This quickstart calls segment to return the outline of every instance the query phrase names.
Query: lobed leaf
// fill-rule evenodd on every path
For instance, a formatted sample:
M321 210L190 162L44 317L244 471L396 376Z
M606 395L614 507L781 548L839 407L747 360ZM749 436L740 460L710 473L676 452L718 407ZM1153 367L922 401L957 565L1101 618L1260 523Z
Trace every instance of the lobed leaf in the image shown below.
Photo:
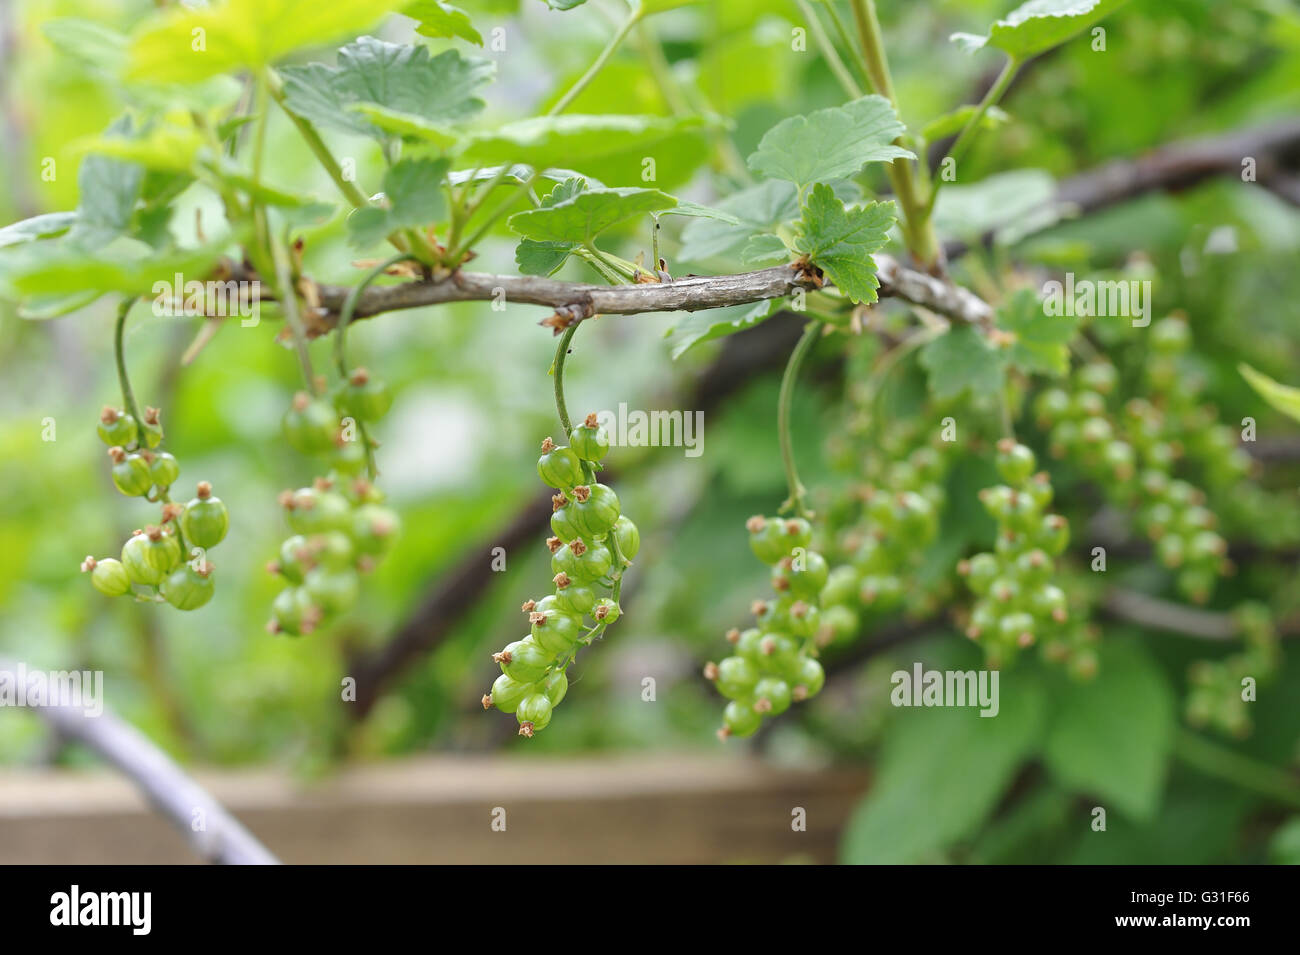
M992 25L987 37L963 33L952 34L951 40L967 52L975 52L987 45L1001 49L1014 59L1021 61L1044 52L1065 42L1123 5L1128 0L1029 0Z
M584 191L557 202L552 206L520 212L510 217L509 224L519 234L538 241L589 243L602 232L622 222L640 215L661 211L673 207L678 200L658 190L635 187L623 187Z
M873 255L887 243L889 230L897 218L894 202L873 202L861 208L847 208L830 186L819 182L813 189L804 207L794 245L795 250L805 255L826 273L845 296L855 303L876 302L879 285Z

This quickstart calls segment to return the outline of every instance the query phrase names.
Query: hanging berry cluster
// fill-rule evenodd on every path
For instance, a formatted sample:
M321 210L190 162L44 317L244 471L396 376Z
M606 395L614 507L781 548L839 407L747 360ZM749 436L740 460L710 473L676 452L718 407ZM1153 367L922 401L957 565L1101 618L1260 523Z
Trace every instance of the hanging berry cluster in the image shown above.
M549 546L555 593L522 604L531 632L492 656L502 670L482 700L485 709L494 706L517 717L520 735L530 737L547 726L568 688L567 671L581 647L592 644L621 614L619 599L622 574L641 546L638 528L620 510L620 503L613 489L594 480L594 472L610 446L607 434L592 413L568 434L569 446L556 446L549 436L542 443L537 468L541 480L554 489Z
M160 522L135 531L122 547L120 558L87 556L81 565L98 591L110 596L134 595L139 600L165 602L181 610L194 610L208 603L214 592L213 567L206 559L206 551L220 543L227 533L229 519L225 505L213 493L209 482L199 482L196 495L186 506L171 502L168 491L179 475L179 464L173 455L161 449L163 435L158 408L147 408L139 421L128 410L104 407L97 432L108 447L114 485L122 494L162 503Z
M333 392L332 401L298 392L284 418L284 432L290 445L300 452L322 459L329 467L327 474L316 478L311 485L281 493L280 501L293 534L282 543L278 558L267 567L287 584L273 601L268 631L293 635L307 635L353 607L360 594L360 573L369 572L390 548L401 526L397 514L383 505L384 495L363 472L374 473L371 461L373 444L364 427L386 414L392 402L385 385L357 368Z
M997 446L996 468L1006 483L982 490L978 497L999 526L994 551L977 554L959 564L958 570L978 599L971 611L967 635L983 646L989 665L997 668L1013 660L1020 651L1039 643L1048 659L1066 663L1075 674L1085 678L1096 672L1097 660L1089 629L1070 626L1066 595L1053 581L1056 558L1064 552L1069 540L1068 521L1060 515L1046 512L1054 494L1047 471L1035 473L1036 459L1032 449L1005 438Z
M751 736L759 727L764 717L781 715L793 703L813 697L822 689L826 677L817 657L817 637L820 627L820 596L828 581L828 566L822 554L809 549L812 533L808 521L800 517L789 518L754 516L747 523L751 548L758 558L772 567L771 582L776 598L756 601L752 607L758 626L742 631L734 628L725 635L735 654L705 666L705 675L730 702L725 706L719 738Z
M1103 360L1084 365L1075 373L1073 394L1054 388L1040 394L1034 406L1040 424L1050 428L1051 451L1055 457L1067 457L1099 485L1113 505L1136 514L1138 527L1154 542L1156 557L1177 574L1177 585L1183 596L1203 604L1212 594L1217 577L1230 571L1226 541L1215 531L1217 516L1207 508L1205 492L1173 474L1176 462L1186 454L1185 436L1198 435L1191 441L1218 481L1236 483L1249 467L1227 429L1215 426L1204 410L1189 406L1169 379L1176 374L1175 357L1187 347L1187 329L1182 319L1170 318L1152 325L1152 351L1146 369L1148 387L1169 389L1151 392L1153 400L1133 398L1125 406L1116 426L1107 415L1105 397L1114 390L1118 377L1114 366Z

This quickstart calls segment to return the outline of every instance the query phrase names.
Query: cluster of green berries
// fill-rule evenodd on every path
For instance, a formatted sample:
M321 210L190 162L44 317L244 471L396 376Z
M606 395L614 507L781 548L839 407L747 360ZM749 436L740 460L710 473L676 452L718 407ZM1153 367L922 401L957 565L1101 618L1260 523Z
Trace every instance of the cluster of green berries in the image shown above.
M1173 477L1173 467L1185 450L1167 416L1149 400L1135 397L1124 406L1117 429L1107 414L1105 397L1113 391L1118 377L1112 364L1097 360L1083 366L1075 373L1073 394L1054 388L1039 394L1034 407L1040 425L1048 428L1053 455L1069 458L1096 481L1113 504L1136 514L1137 525L1153 542L1158 560L1176 573L1179 590L1190 599L1202 603L1209 598L1217 577L1232 569L1226 558L1227 543L1214 529L1218 518L1207 508L1205 493L1186 481ZM1184 332L1170 337L1167 329L1184 327L1179 319L1167 319L1153 326L1155 341L1182 341ZM1156 345L1156 359L1167 358Z
M312 632L354 607L360 595L360 574L370 571L391 547L401 527L398 515L384 504L384 494L360 473L367 467L366 437L357 422L377 421L391 405L386 388L359 369L335 391L332 402L303 393L296 394L283 422L286 438L295 449L326 459L332 469L307 487L281 492L280 501L293 534L282 543L278 557L267 568L287 584L274 600L267 628L270 632L301 636Z
M1242 651L1222 659L1196 661L1189 669L1189 688L1185 704L1188 721L1198 727L1212 727L1226 734L1240 738L1249 735L1252 725L1245 689L1249 680L1264 684L1276 674L1280 659L1278 639L1268 607L1255 603L1247 603L1237 608L1233 615L1244 646Z
M879 484L860 485L854 491L862 506L858 522L840 535L839 548L849 559L833 568L820 596L821 612L820 645L848 640L859 632L862 614L891 612L906 602L924 599L929 596L907 586L906 581L937 534L946 494L942 484L947 467L946 457L933 448L925 445L915 448L904 460L891 462Z
M554 709L563 700L568 688L567 670L581 647L589 645L622 615L618 600L622 573L640 549L640 535L635 523L622 514L618 497L611 488L594 480L594 473L609 448L609 438L593 413L568 433L569 446L557 446L549 436L542 443L537 469L542 480L555 491L550 525L553 534L546 542L551 553L554 593L524 602L521 609L528 617L530 632L492 656L502 671L481 701L485 709L494 706L517 717L520 735L530 738L550 723Z
M195 610L209 602L214 594L213 568L205 553L224 539L230 524L227 509L206 481L198 483L196 496L184 506L170 501L169 489L179 476L179 466L174 456L160 448L163 438L158 409L147 408L140 423L125 410L106 407L101 415L97 433L109 447L113 483L122 494L162 503L160 523L136 530L122 547L120 558L87 556L81 566L97 589L108 596L134 595L137 599L165 602L181 610Z
M1006 483L983 489L978 498L998 525L994 549L959 562L958 570L977 599L971 611L966 635L983 646L989 665L998 668L1014 659L1019 652L1038 643L1047 658L1066 662L1075 674L1086 678L1096 672L1097 661L1089 630L1070 628L1066 593L1054 583L1055 559L1065 551L1069 538L1068 521L1061 515L1047 512L1054 492L1047 472L1036 472L1037 462L1033 450L1008 438L997 445L996 468Z
M805 519L755 516L747 521L750 545L757 558L771 566L771 583L776 598L756 601L752 607L758 625L744 631L733 629L725 635L734 652L717 663L708 662L703 673L730 702L726 705L718 738L747 737L757 731L764 717L781 715L793 703L818 695L826 679L817 657L817 636L821 627L819 601L829 574L826 558L809 548L813 531Z

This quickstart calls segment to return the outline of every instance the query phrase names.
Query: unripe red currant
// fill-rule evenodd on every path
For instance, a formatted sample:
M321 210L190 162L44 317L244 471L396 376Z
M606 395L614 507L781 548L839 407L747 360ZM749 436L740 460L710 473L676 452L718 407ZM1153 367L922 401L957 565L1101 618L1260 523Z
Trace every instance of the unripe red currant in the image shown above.
M733 700L748 700L761 675L752 662L740 656L729 656L716 665L716 674L714 678L718 690L723 696Z
M550 659L569 652L583 636L584 632L580 618L557 611L543 612L535 611L530 614L531 638L550 655Z
M287 440L294 449L305 454L327 454L335 448L335 440L339 431L339 421L337 412L328 402L314 398L306 392L297 392L283 420L283 428Z
M160 420L160 412L158 408L148 407L144 411L140 425L140 430L145 444L149 449L157 448L162 442L164 435Z
M581 462L577 454L570 448L555 445L549 437L542 442L542 454L537 463L538 474L545 483L552 487L563 489L570 488L581 483L583 479L583 472Z
M351 569L333 569L321 566L313 569L305 574L303 587L316 605L320 607L325 614L338 614L345 613L355 605L359 597L360 589L360 579L356 571Z
M599 425L596 414L592 413L587 416L583 424L572 429L569 434L569 443L576 454L585 461L596 462L602 459L609 449L610 444L608 435L605 429Z
M200 608L210 601L214 592L214 583L211 564L203 560L197 568L188 563L184 564L169 575L162 583L161 592L167 602L178 609L187 611Z
M351 527L351 535L358 551L362 554L375 556L383 553L389 548L400 531L400 520L395 512L385 507L375 504L365 504L356 510L353 516Z
M1035 471L1037 464L1033 451L1026 446L1008 438L998 442L996 464L999 473L1003 480L1014 487L1022 486Z
M490 699L492 704L505 713L514 713L523 699L534 691L533 684L520 683L509 676L503 673L492 683Z
M144 456L149 465L152 483L161 488L166 488L173 484L178 477L180 472L179 465L175 457L167 452L146 452Z
M131 589L130 579L124 567L118 560L111 558L96 559L88 556L81 569L91 573L92 585L102 593L109 596L120 596L129 593Z
M187 540L193 545L207 549L215 546L223 540L227 533L229 521L227 509L222 501L213 495L211 485L204 480L197 484L196 496L186 506L180 518L181 529Z
M600 598L596 603L590 614L598 623L609 624L615 622L621 615L621 608L617 602L609 598Z
M793 694L797 699L802 699L814 697L821 691L825 682L825 676L824 669L818 661L810 657L803 657L800 663L795 679Z
M534 692L521 701L516 712L516 716L520 724L519 736L532 737L535 732L543 730L550 722L554 706L552 700L543 692Z
M641 542L638 528L631 520L624 515L619 517L614 526L614 532L620 555L627 561L633 560L639 551Z
M111 447L108 453L113 462L111 474L113 482L119 491L127 496L141 496L148 493L153 484L148 463L140 453L126 451L120 446Z
M97 429L98 435L105 444L126 449L136 446L138 439L138 428L134 417L122 410L106 406L102 411Z
M541 689L551 701L553 706L558 706L566 696L569 684L565 670L557 668L540 682Z
M347 381L336 393L336 403L339 410L362 421L371 422L381 419L391 407L392 397L387 386L383 381L372 378L365 368L357 368L352 372Z
M574 487L574 502L567 508L571 513L573 522L583 536L593 540L602 538L616 523L620 515L620 506L616 493L606 485L596 483L589 486L581 485Z
M519 682L533 683L540 679L548 668L554 661L555 655L546 651L529 635L522 639L509 644L500 652L494 655L494 659L500 666L503 672Z
M274 633L284 633L290 635L305 635L314 631L323 620L323 613L303 587L293 586L285 589L276 597L272 604L272 618L267 628Z
M132 536L122 547L121 563L132 583L148 586L157 586L175 566L179 558L179 546L174 537L164 534L160 528L152 526Z
M724 739L729 736L748 737L757 731L762 721L762 715L750 705L746 705L738 701L733 701L728 703L724 710L723 719L723 729L719 735Z
M755 685L754 692L755 701L753 707L755 712L765 715L779 715L788 709L792 701L791 689L788 683L781 679L773 677L764 677Z

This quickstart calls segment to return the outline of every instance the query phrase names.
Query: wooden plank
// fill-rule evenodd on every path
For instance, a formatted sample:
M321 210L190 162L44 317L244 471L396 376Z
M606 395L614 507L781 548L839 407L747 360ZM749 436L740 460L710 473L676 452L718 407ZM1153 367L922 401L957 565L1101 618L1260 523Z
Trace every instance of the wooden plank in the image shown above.
M683 863L833 861L840 830L866 786L865 774L853 771L780 769L744 758L653 754L562 759L444 756L352 767L312 784L268 770L195 773L195 777L282 860L291 863ZM184 863L196 861L177 831L150 810L128 781L102 772L24 771L0 777L0 863ZM806 832L791 829L796 806L806 812ZM504 810L505 831L492 830L496 810Z

